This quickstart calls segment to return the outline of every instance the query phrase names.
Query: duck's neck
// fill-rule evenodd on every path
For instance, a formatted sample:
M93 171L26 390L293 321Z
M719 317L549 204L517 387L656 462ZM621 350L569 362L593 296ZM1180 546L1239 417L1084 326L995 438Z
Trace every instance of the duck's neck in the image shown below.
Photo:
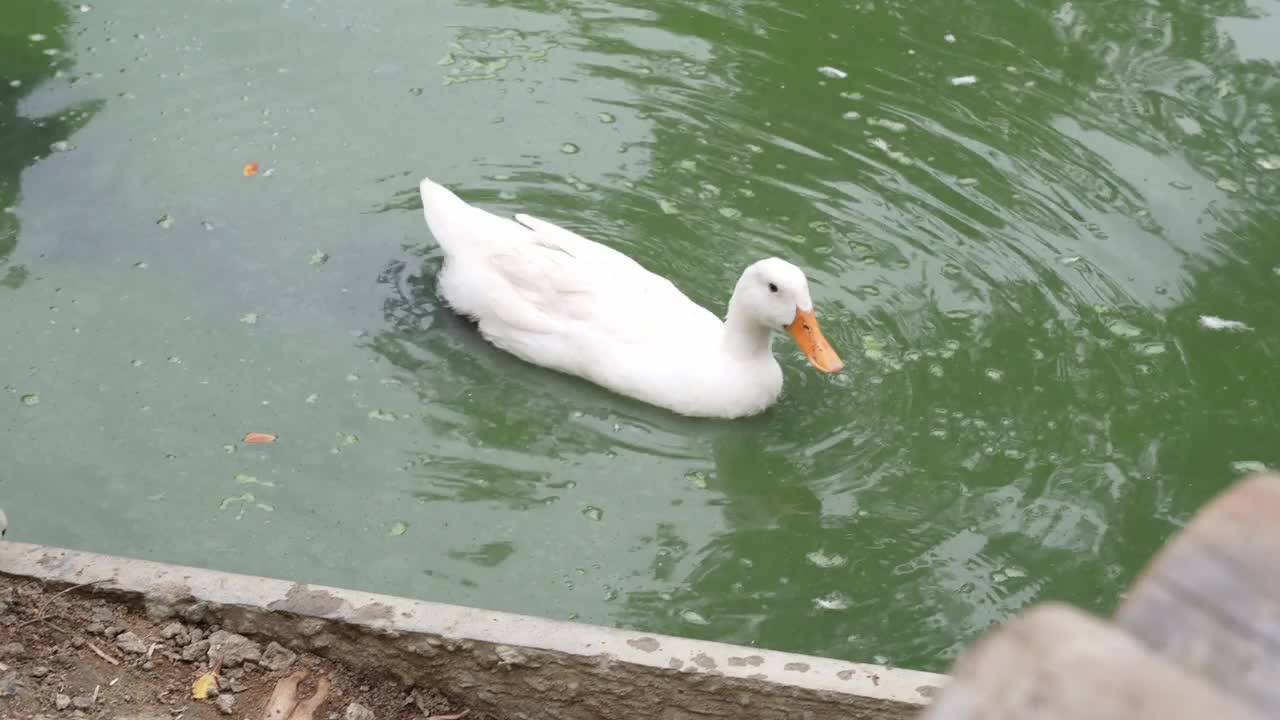
M725 334L724 341L726 349L733 356L744 359L754 359L772 356L771 338L771 330L743 310L736 296L730 301L725 323Z

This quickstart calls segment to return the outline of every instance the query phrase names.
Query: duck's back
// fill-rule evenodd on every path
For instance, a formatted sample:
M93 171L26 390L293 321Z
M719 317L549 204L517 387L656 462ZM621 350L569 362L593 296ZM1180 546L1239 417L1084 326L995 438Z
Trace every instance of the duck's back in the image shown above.
M631 367L639 358L657 370L720 339L724 327L717 317L692 301L667 280L650 272L628 256L553 224L527 215L516 215L517 222L471 206L440 185L425 179L420 186L426 220L446 258L440 278L440 293L455 310L478 321L482 333L496 345L528 361L586 377L601 384L615 385L604 377L613 374L611 368Z

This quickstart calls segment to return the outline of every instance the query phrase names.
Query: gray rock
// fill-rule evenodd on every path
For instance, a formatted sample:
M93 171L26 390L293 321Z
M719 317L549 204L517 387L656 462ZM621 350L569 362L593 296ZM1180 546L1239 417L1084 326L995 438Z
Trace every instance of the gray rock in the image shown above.
M182 618L188 622L194 623L203 621L207 615L208 603L198 602L184 609L179 613Z
M0 646L0 658L17 658L23 656L26 651L25 647L20 643L12 642Z
M125 652L133 654L141 655L146 653L148 648L146 644L137 635L132 632L125 632L118 635L115 639L116 645Z
M10 670L0 676L0 697L12 697L17 696L19 692L25 685L23 678L18 674L16 670Z
M102 623L94 622L85 627L85 632L92 635L100 635L104 633L105 627Z
M247 661L258 662L263 655L259 644L241 635L220 630L210 635L209 640L210 646L207 654L210 661L215 662L221 655L224 667L236 667Z
M187 644L197 642L205 638L205 633L198 628L193 627L189 631Z
M76 636L71 638L71 646L77 649L82 648L86 643L83 637Z
M292 665L297 659L297 655L292 651L285 648L275 641L269 643L265 651L262 655L261 664L270 670L275 671L281 671L286 669Z
M91 708L94 704L94 700L92 696L86 695L81 695L71 698L71 704L75 709L84 710Z
M55 697L55 706L58 711L63 711L69 708L71 704L71 699L68 695L59 693Z
M106 637L113 638L118 635L119 635L125 631L125 628L118 626L109 626L105 628L103 633Z
M159 635L162 639L171 640L186 633L186 629L181 623L175 622L171 622L160 631Z
M104 625L105 626L114 623L114 612L109 608L104 606L100 606L92 609L90 614L93 621Z
M375 720L375 716L372 710L358 703L354 702L347 706L343 720Z
M236 702L236 696L233 694L221 694L215 699L215 704L219 712L224 715L230 715L234 714L234 709Z
M195 662L207 656L210 649L211 644L209 640L201 640L191 644L184 648L181 655L183 660L189 662Z
M31 669L31 676L35 678L43 678L51 672L50 668L46 666L37 666Z

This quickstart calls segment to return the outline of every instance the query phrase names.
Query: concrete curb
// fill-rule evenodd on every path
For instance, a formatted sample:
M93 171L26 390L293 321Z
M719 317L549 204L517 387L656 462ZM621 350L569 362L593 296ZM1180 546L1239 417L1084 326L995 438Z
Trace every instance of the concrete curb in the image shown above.
M355 666L385 670L410 683L435 686L496 717L598 720L648 717L677 720L711 717L884 719L913 717L947 681L942 675L561 621L28 544L0 542L0 573L66 586L109 578L94 588L143 606L154 619L203 617L236 632L265 637Z

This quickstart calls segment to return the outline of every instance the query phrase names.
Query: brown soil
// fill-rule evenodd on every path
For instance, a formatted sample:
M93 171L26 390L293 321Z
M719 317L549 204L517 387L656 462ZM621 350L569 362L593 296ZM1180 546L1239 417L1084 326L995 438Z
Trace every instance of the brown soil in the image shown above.
M315 720L419 720L424 717L454 715L467 709L433 689L411 688L375 669L350 667L305 653L296 654L270 643L270 638L229 638L232 644L206 649L210 636L221 628L187 620L154 622L134 608L93 594L91 586L62 594L37 582L0 576L0 720L54 720L90 718L109 720L223 720L227 719L262 720L265 707L278 679L300 670L310 675L298 693L301 700L311 695L321 675L332 684L328 698L313 715ZM219 673L219 698L192 699L192 683L221 657L225 663ZM233 657L239 650L264 653L258 661ZM483 713L469 713L466 720L487 720ZM118 663L103 658L95 649Z

